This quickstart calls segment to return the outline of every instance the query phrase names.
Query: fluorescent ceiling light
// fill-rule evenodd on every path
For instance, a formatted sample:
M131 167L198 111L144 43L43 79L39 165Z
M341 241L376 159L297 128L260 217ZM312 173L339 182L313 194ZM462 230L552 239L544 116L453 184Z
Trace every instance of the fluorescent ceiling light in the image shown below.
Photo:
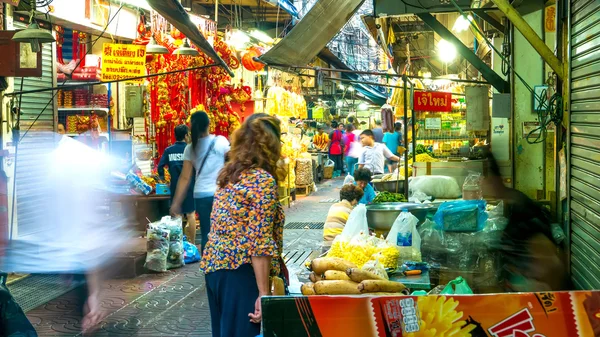
M244 32L240 30L235 30L230 34L229 39L229 44L233 46L236 50L241 50L245 49L247 44L250 43L250 37Z
M250 36L251 36L259 41L263 43L270 44L274 43L274 39L264 32L259 30L253 30L250 32Z

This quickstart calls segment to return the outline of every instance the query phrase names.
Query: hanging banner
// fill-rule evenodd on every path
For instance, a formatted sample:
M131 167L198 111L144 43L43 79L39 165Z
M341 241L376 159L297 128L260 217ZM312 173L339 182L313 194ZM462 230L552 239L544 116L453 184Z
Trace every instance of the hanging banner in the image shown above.
M142 45L124 44L117 44L105 43L103 45L102 60L102 81L111 81L143 76L146 74L146 47ZM143 80L137 80L129 82L138 83L143 83Z
M415 91L413 98L414 111L446 112L452 112L452 94L444 92L433 92Z

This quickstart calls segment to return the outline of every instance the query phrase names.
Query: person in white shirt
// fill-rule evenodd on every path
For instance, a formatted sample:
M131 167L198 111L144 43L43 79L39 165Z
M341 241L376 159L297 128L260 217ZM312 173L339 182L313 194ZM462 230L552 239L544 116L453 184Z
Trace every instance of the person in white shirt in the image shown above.
M396 156L383 144L375 142L374 133L370 130L364 130L360 136L360 141L363 146L363 151L359 158L358 165L359 163L359 168L367 168L375 175L384 173L385 161L386 158L392 161L398 162L400 158Z

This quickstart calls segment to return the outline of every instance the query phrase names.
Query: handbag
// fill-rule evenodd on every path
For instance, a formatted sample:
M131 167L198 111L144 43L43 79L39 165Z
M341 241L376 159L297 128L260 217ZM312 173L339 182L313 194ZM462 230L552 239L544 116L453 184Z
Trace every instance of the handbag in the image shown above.
M217 137L216 135L215 137L212 141L203 159L202 159L200 167L197 170L196 175L196 179L198 179L206 162L206 161L209 156L211 151L214 149Z

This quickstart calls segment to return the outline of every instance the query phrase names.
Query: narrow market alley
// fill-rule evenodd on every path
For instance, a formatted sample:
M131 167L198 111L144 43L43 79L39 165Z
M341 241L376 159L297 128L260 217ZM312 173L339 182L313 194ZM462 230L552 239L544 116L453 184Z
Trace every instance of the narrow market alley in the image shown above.
M118 279L108 280L103 283L103 306L107 316L98 326L95 336L211 336L210 316L203 274L199 271L197 263L162 274L145 274L132 279ZM286 208L286 227L284 231L284 254L291 275L295 274L307 258L313 254L318 254L318 248L321 241L323 224L331 203L337 199L343 179L327 180L318 186L318 190L308 197L299 197L290 208ZM77 289L70 291L64 295L29 310L25 308L27 316L34 326L40 336L80 336L80 320L77 316ZM43 300L25 279L10 286L17 302L24 303L30 308L33 302ZM64 279L58 278L48 279L43 287L65 287ZM292 281L292 288L299 283Z

